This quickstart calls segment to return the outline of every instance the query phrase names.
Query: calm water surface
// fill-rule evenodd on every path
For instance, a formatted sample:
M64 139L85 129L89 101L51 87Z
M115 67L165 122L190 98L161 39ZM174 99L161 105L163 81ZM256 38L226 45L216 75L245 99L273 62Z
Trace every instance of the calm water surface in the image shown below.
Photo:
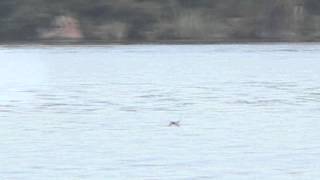
M203 179L236 180L302 180L317 180L320 176L320 44L265 44L263 45L169 45L91 46L75 46L51 47L45 46L23 47L0 47L0 180L117 180L123 179L142 180L199 180ZM181 127L167 127L168 122L181 120Z

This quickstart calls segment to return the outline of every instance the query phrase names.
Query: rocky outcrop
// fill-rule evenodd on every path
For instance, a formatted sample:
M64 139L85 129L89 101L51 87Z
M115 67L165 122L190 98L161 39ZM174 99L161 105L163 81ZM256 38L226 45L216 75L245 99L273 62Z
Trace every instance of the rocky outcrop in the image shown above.
M41 39L57 39L76 40L81 40L83 37L78 20L70 16L59 16L54 19L49 28L41 31L39 36L40 36Z

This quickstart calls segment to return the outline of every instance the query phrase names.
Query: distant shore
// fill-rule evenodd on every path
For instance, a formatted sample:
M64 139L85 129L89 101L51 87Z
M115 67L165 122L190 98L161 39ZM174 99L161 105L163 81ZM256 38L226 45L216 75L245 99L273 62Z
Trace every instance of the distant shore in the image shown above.
M303 40L305 41L297 40L290 40L268 39L246 39L240 40L236 39L238 40L166 40L144 41L108 41L86 40L79 41L59 40L44 40L46 41L41 40L37 41L16 41L0 42L0 45L14 45L12 46L19 45L124 45L145 44L145 45L152 44L157 44L161 45L162 44L175 45L202 44L248 44L255 43L253 44L278 43L320 43L320 40Z
M51 44L55 45L72 44L80 45L95 44L213 44L236 43L295 42L320 42L320 0L273 0L267 1L247 0L243 1L231 0L172 0L168 1L146 0L113 0L103 1L69 0L63 1L41 0L25 1L4 0L0 1L0 44Z

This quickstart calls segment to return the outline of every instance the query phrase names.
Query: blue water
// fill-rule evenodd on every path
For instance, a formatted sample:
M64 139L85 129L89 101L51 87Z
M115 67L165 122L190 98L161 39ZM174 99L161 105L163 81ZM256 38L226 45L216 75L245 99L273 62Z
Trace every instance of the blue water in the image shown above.
M262 44L242 45L153 45L77 46L4 46L0 47L0 180L119 180L125 179L140 180L144 179L161 180L213 179L226 180L317 180L320 176L320 44ZM181 121L181 127L168 127L169 121Z

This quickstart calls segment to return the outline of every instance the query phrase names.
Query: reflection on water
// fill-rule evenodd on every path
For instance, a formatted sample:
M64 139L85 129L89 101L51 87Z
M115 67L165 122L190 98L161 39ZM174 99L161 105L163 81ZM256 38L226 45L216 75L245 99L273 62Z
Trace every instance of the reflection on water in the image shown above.
M317 179L320 175L320 146L317 145L320 139L320 73L320 44L274 45L187 45L183 46L149 45L116 46L12 47L0 47L0 179L165 179ZM167 126L170 121L181 121L181 128L171 128Z

